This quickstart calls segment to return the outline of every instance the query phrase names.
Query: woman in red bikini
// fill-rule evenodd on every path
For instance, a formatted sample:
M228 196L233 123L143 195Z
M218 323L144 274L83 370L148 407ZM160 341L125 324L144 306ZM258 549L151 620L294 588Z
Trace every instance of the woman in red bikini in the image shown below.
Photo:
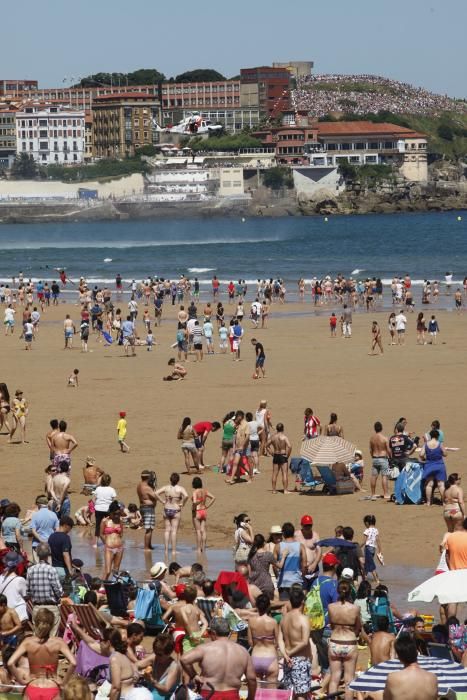
M65 642L60 637L49 637L50 632L54 625L54 614L46 608L40 608L35 618L35 635L24 640L10 658L7 665L9 671L19 684L27 686L23 697L33 700L53 700L60 696L60 686L65 686L75 670L76 660ZM60 680L57 675L58 659L60 655L64 656L69 665L64 677ZM27 657L29 670L23 666L19 667L18 663L23 656Z
M123 555L123 526L121 522L121 508L119 502L115 501L110 504L108 514L102 521L100 527L100 537L104 544L104 570L103 579L105 580L109 578L112 572L117 572L119 571Z
M192 486L194 490L192 496L192 510L193 524L195 529L197 541L197 551L201 553L205 552L207 535L206 531L207 509L213 504L216 499L207 489L203 488L203 484L201 478L195 477L192 482Z

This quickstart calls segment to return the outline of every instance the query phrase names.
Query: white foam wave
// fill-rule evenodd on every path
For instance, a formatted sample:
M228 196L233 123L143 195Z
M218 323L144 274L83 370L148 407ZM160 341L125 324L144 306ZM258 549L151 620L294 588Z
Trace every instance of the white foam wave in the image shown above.
M200 267L190 267L189 269L188 267L188 272L197 273L203 273L213 271L214 271L218 268Z
M103 262L106 263L112 262L112 258L104 258Z
M0 250L26 250L30 251L39 250L49 250L82 248L99 249L103 250L120 249L164 247L185 246L215 245L219 244L226 245L251 244L267 242L276 242L282 240L280 237L258 238L243 238L234 237L227 239L180 240L152 241L129 241L95 242L89 241L69 242L62 240L55 245L51 245L51 241L45 244L29 243L23 243L19 246L20 241L0 244Z

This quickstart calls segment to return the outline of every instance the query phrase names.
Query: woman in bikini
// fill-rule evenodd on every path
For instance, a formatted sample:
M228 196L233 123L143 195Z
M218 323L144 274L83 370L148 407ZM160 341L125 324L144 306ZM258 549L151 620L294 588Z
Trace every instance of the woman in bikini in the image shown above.
M267 594L261 594L256 599L257 616L248 618L248 641L251 648L252 646L251 657L252 663L258 680L267 682L269 688L274 688L277 682L279 670L278 659L278 651L279 625L270 615L270 600Z
M10 395L6 383L0 383L0 431L4 425L7 430L9 435L11 434L11 428L9 423L7 417L11 410L10 403Z
M343 438L344 434L343 428L337 422L338 418L336 413L331 413L329 423L325 426L324 431L324 436L337 436Z
M335 603L331 603L328 607L329 622L332 630L329 642L328 652L331 677L329 687L329 694L337 693L343 671L344 677L345 691L344 700L353 700L353 691L348 688L348 684L354 679L358 653L358 639L361 628L360 608L351 602L351 586L348 581L344 580L339 582L337 590L339 600Z
M153 700L168 700L173 694L175 690L181 681L182 673L180 664L172 655L175 648L175 644L172 634L164 633L160 633L153 642L153 653L138 662L138 668L145 671L145 676L150 682L152 686L152 696Z
M454 532L457 525L463 521L465 517L465 507L463 490L460 486L461 476L457 473L450 474L446 482L446 487L443 498L443 515L447 526L448 532Z
M175 472L170 475L170 484L162 487L156 491L156 498L163 506L163 515L165 523L165 530L164 535L166 559L168 558L169 544L171 542L172 552L172 557L176 555L177 535L180 522L181 511L189 497L185 489L179 485L180 475Z
M197 437L189 417L185 417L178 432L177 437L181 442L181 446L185 461L185 465L188 473L190 473L191 468L190 457L192 458L195 469L199 472L199 453L196 447L195 438Z
M121 506L116 500L109 505L108 515L102 521L100 525L100 537L104 544L104 570L103 579L106 580L110 577L111 573L119 571L123 555L123 526L121 522Z
M127 655L127 643L123 640L119 630L114 630L110 638L111 646L113 650L110 659L110 675L111 683L110 700L152 700L152 693L147 688L141 687L134 687L139 678L139 674L136 665L131 662Z
M7 663L9 671L19 684L27 686L23 697L33 700L53 700L60 696L60 686L65 686L74 672L77 661L65 642L60 637L50 637L50 633L54 625L54 615L48 608L40 608L37 612L34 619L35 635L24 640L11 656ZM64 656L68 664L68 668L62 680L57 674L59 655ZM17 664L26 655L29 667Z
M207 509L213 504L216 499L207 489L203 488L202 480L199 477L195 477L192 482L192 486L194 490L192 496L192 512L193 524L195 529L197 542L197 552L204 553L206 546L206 541L207 535L206 531Z

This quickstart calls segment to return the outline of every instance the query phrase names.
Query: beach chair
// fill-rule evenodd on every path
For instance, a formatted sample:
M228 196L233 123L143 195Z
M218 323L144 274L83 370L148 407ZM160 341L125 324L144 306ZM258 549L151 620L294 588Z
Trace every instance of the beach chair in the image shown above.
M337 479L331 468L328 466L315 465L320 475L324 485L323 489L323 493L327 493L331 495L340 495L354 493L354 485L350 477L348 478Z
M453 652L451 648L448 644L444 644L432 642L427 642L426 646L428 654L431 657L453 661L457 661L454 656Z
M104 620L100 617L96 608L89 604L75 604L71 606L71 611L75 614L76 618L79 622L79 625L91 636L95 639L102 639L102 630L106 627Z
M300 484L300 489L314 490L318 486L322 485L321 479L316 479L313 475L310 462L302 457L295 457L290 459L290 470L296 477L296 483Z

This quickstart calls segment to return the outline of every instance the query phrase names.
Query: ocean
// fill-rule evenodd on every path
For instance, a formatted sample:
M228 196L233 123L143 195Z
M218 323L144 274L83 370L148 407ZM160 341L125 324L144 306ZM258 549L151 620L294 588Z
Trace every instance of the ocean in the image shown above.
M359 279L376 276L389 283L394 274L410 275L415 285L421 285L424 279L443 281L446 271L452 272L455 282L462 281L467 272L467 216L459 212L353 216L323 217L166 219L108 222L84 222L0 225L0 279L9 281L21 271L26 279L51 281L57 277L56 269L64 268L71 279L76 281L82 274L91 284L106 283L113 286L117 272L128 282L154 276L174 279L183 274L191 278L197 277L207 293L213 274L226 284L231 280L245 279L252 286L258 278L283 277L290 291L295 293L297 280L341 273Z

